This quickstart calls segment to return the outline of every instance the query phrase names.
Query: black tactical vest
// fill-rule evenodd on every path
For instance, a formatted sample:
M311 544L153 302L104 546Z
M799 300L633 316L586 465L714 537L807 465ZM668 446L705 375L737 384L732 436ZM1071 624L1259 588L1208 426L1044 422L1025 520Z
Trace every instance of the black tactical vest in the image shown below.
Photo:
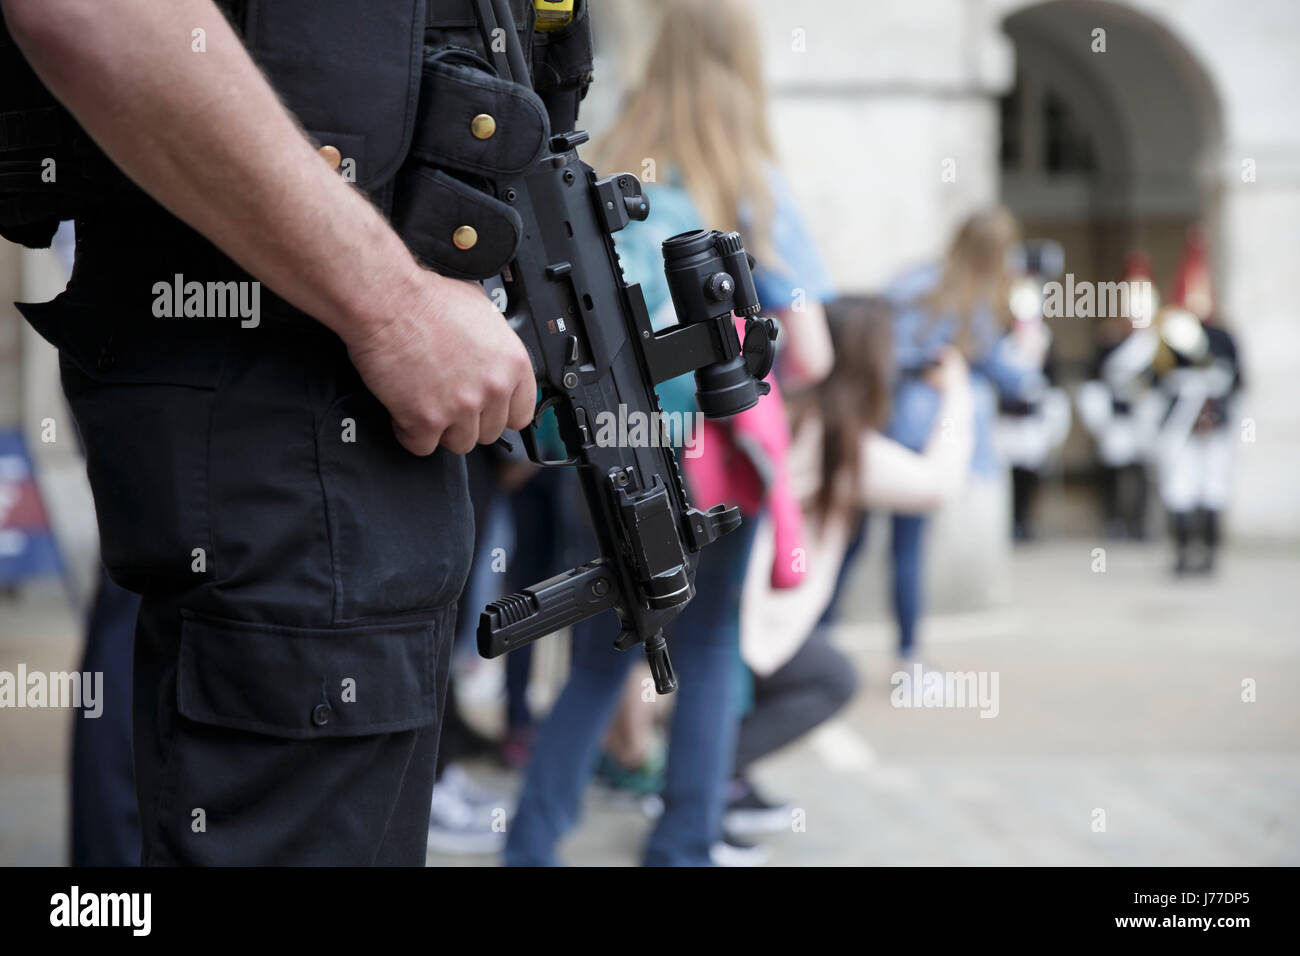
M471 0L217 0L269 80L318 147L335 147L344 173L391 214L400 171L414 153L428 170L408 182L430 193L434 207L452 198L452 214L465 215L467 203L485 218L484 240L478 257L458 257L463 268L447 270L468 277L485 277L490 266L500 269L501 244L509 241L509 223L492 223L493 200L482 191L494 173L520 168L537 154L552 130L571 129L591 75L591 35L585 0L579 0L572 23L556 31L535 34L533 0L510 0L509 4L536 92L496 79ZM0 236L34 247L47 246L60 220L120 216L148 199L119 172L37 79L5 30L0 30ZM496 129L486 139L463 118L492 115Z

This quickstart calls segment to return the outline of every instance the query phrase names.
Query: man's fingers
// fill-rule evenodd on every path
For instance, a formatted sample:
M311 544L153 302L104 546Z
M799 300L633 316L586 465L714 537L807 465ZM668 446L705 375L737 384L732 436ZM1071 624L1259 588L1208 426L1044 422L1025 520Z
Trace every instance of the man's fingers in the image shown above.
M425 430L418 433L407 429L400 425L395 419L391 419L393 431L400 444L413 454L422 457L432 454L438 446L442 437L440 432L430 429Z
M537 390L535 380L530 370L525 381L519 383L512 394L509 403L509 412L507 420L507 427L517 430L521 430L531 425L536 404L536 394Z
M441 435L440 444L452 452L458 454L467 454L478 444L478 420L472 422L460 422L446 429Z
M508 400L502 399L489 403L479 416L477 444L490 444L496 441L502 434L506 428L509 409Z

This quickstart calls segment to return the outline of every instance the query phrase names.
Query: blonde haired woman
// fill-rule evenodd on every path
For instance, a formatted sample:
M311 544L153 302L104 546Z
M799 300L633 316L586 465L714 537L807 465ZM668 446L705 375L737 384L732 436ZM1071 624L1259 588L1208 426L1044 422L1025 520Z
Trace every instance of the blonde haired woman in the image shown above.
M655 169L655 182L646 184L651 216L618 234L618 250L627 281L640 283L656 325L673 321L660 250L662 240L702 225L739 231L758 262L754 280L766 315L775 314L784 324L780 375L803 383L818 380L831 366L830 340L820 302L830 297L830 283L784 182L776 172L750 5L742 0L670 0L658 5L664 18L644 75L594 156L600 172ZM699 469L737 476L728 493L749 517L741 528L714 543L703 556L695 582L697 595L668 634L681 686L676 696L664 786L664 808L643 854L649 865L705 865L723 861L722 811L740 715L739 603L759 500L744 501L742 484L760 485L766 463L753 462L756 447L779 451L788 443L788 431L775 390L754 411L776 422L781 434L762 435L742 449L723 432L709 433L700 458L684 460L695 505L713 504L699 489ZM609 647L617 624L604 615L575 629L571 678L538 733L517 813L508 838L505 860L512 865L553 865L556 843L577 821L583 791L596 762L602 734L617 703L633 658ZM695 412L693 380L689 375L658 387L663 410ZM729 424L730 430L753 429L753 418Z
M895 360L897 369L893 416L885 434L914 452L923 449L938 416L941 396L926 380L926 373L946 346L956 346L970 367L974 420L974 441L970 470L975 478L992 476L998 469L992 434L999 396L1034 401L1047 385L1041 368L1046 341L1011 341L1010 284L1022 267L1016 256L1021 252L1018 222L1007 209L995 207L971 215L959 228L942 262L921 266L899 276L884 293L894 311ZM899 655L904 665L916 656L915 632L922 605L922 539L926 521L923 515L895 513L892 520L893 600L899 631Z
M674 223L741 231L748 249L758 260L756 280L765 315L776 315L783 325L781 379L788 386L819 381L829 372L833 358L822 302L831 297L831 282L810 240L787 183L779 173L767 115L767 95L758 52L761 46L750 0L665 0L654 5L661 13L661 27L640 82L629 94L612 128L602 137L592 155L598 171L632 170L651 176L651 219L636 230L636 242L620 242L619 251L631 281L645 281L662 271L658 242L673 235ZM667 288L657 282L644 290L652 316L666 300Z

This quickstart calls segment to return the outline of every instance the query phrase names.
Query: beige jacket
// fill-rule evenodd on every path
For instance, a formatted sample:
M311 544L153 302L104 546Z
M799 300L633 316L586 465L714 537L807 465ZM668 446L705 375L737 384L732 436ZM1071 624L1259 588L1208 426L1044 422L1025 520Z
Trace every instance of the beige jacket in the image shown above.
M821 526L807 508L819 485L822 435L821 421L807 419L795 433L787 462L794 490L805 504L805 547L789 559L803 565L804 581L795 589L775 590L770 586L770 571L774 557L772 526L764 518L759 524L746 576L741 607L741 650L746 664L759 676L768 676L787 662L802 645L830 603L853 529L853 513L846 510L832 512ZM968 474L973 442L973 419L968 376L960 376L959 383L945 392L936 423L924 450L918 454L873 430L865 431L860 446L861 460L859 488L846 490L839 500L855 500L861 509L904 513L923 513L939 509L960 491Z

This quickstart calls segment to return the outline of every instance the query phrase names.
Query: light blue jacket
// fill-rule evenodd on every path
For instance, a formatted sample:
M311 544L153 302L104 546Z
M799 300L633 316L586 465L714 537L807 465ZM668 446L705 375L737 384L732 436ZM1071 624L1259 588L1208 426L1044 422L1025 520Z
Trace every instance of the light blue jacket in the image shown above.
M886 434L912 450L921 451L930 435L940 406L940 394L908 371L922 367L942 346L953 342L958 325L955 316L934 317L923 301L936 288L942 272L938 263L908 269L891 282L882 293L893 309L894 363L898 372L893 393L893 410ZM974 418L974 444L971 467L974 473L987 476L995 473L999 466L993 445L992 430L997 411L999 395L1015 399L1032 399L1046 384L1041 370L1018 359L991 308L982 306L972 315L972 346L971 377Z
M780 260L779 264L759 262L754 269L754 284L766 316L801 299L813 303L826 301L835 296L831 278L795 201L790 185L774 167L767 171L775 203L770 226L772 247ZM670 172L667 182L643 187L650 204L650 216L643 222L633 222L615 236L616 246L627 281L641 284L649 315L657 326L664 317L660 310L671 298L664 274L661 245L664 240L683 231L702 227L698 210L688 193L676 183ZM664 411L696 411L693 374L687 374L657 387Z

